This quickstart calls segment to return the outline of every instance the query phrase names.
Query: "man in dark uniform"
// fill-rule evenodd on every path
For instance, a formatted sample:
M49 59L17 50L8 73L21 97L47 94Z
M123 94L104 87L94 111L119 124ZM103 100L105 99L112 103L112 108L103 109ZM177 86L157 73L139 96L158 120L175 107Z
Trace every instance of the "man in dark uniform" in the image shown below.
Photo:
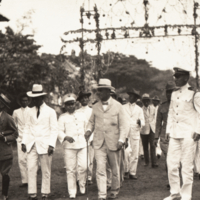
M14 121L11 116L6 113L6 106L8 109L11 102L8 98L4 91L0 92L0 172L2 176L2 190L3 200L7 200L8 198L8 193L10 178L8 174L12 166L13 155L12 150L11 143L15 141L17 139L18 135L17 129L15 125Z
M167 154L169 141L165 139L166 131L167 120L169 108L170 103L171 99L171 96L173 91L176 87L174 82L173 81L169 81L166 86L166 96L167 100L162 103L159 107L157 112L156 125L155 137L154 141L155 147L156 145L157 147L159 138L160 138L160 146L162 151L165 156L166 160L167 158ZM167 187L170 188L169 184L168 183ZM167 162L166 164L166 171L167 169Z

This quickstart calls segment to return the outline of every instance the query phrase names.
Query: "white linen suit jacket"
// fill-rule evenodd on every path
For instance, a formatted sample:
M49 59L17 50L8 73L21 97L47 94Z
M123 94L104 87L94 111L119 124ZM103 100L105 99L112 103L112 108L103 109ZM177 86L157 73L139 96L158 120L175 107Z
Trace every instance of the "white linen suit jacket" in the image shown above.
M31 109L27 106L26 108L22 108L22 107L18 109L14 110L13 114L13 118L16 126L18 128L18 132L19 136L18 135L17 141L20 142L22 141L23 134L24 132L24 128L27 121L27 116L30 110Z
M57 118L55 110L54 110L48 106L44 103L40 106L40 114L38 118L37 117L37 108L35 107L31 108L27 116L27 122L25 126L24 132L22 140L22 144L26 144L27 152L30 152L31 148L35 144L38 154L47 154L48 148L50 146L55 147L58 133L57 126Z
M140 132L142 126L143 127L145 124L144 116L143 112L142 107L141 109L138 105L134 104L135 105L128 103L124 105L123 106L123 107L128 116L129 122L129 130L127 138L128 137L132 137L134 139L140 139ZM141 128L139 125L138 126L137 121L139 118L141 122Z

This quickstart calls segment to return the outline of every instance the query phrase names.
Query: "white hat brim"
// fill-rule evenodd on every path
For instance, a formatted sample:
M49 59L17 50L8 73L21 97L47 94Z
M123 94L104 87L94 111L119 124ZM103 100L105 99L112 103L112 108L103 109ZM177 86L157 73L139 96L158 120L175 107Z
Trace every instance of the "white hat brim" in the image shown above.
M112 89L114 90L115 88L111 86L97 86L96 89L101 88L105 88L113 90Z
M27 92L27 95L30 97L37 97L47 95L47 93L42 92L44 93L32 93L32 91L28 91L30 92Z

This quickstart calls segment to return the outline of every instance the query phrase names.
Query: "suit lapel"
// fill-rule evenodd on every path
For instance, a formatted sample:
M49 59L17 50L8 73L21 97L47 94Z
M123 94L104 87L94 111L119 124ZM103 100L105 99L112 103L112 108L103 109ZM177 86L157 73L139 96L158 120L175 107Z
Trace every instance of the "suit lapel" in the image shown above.
M113 100L111 96L110 102L107 107L105 111L106 113L109 109L110 111L111 106L112 108Z
M130 117L131 115L131 111L130 104L128 103L124 106L126 111L129 115Z

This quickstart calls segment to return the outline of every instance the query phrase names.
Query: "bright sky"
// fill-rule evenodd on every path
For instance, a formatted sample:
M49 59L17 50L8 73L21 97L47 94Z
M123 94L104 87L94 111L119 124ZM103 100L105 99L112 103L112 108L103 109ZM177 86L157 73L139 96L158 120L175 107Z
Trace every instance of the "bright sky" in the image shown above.
M32 19L32 23L25 33L29 33L33 28L35 31L35 37L36 43L44 46L39 50L42 52L58 54L63 44L60 39L61 36L66 39L70 39L70 37L62 36L64 32L81 28L80 20L80 6L84 5L85 10L92 9L95 3L96 3L100 13L100 28L111 27L131 26L130 23L134 21L135 22L134 26L144 26L144 11L143 0L14 0L2 0L0 9L0 13L4 15L10 19L10 22L0 24L1 29L8 25L17 30L17 21L26 13L31 10L33 10ZM102 44L101 52L111 51L134 55L139 58L152 62L152 66L162 69L171 69L178 63L187 67L194 68L194 40L190 37L177 37L175 38L162 38L125 40L105 41ZM149 25L156 26L166 24L193 24L193 19L192 15L193 9L193 0L149 0L150 4L149 9ZM95 28L95 24L93 19L89 20L85 16L84 21L84 28ZM66 50L69 55L72 49L75 49L77 54L80 50L78 44L67 44ZM96 54L95 45L87 43L85 47L89 53ZM161 15L162 17L159 21L158 18ZM188 14L184 14L184 9ZM127 10L130 14L125 14ZM106 17L102 17L104 13ZM164 7L166 12L163 12ZM89 35L84 37L91 37Z

